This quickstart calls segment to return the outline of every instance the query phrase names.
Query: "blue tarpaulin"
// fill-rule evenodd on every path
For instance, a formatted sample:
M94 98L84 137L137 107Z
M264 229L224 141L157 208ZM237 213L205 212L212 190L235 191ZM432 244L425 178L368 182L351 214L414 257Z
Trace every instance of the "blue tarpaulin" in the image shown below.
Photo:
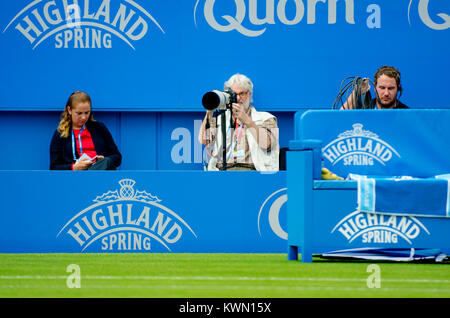
M432 260L436 262L442 262L448 255L441 253L440 249L418 249L412 248L408 249L384 248L360 248L358 249L353 249L334 251L322 254L320 257L332 259L336 258L339 259L345 259L349 258L376 261L389 261L406 262L413 261Z

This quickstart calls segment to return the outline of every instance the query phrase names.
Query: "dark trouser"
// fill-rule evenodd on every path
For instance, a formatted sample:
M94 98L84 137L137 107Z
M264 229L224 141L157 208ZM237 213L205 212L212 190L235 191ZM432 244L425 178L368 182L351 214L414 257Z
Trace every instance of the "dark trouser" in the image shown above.
M116 168L111 158L107 157L104 158L99 160L94 163L88 170L116 170Z
M255 169L254 168L246 167L235 166L233 167L227 168L227 171L255 171Z
M239 163L234 163L230 164L227 164L227 170L230 171L255 171L256 169L253 164ZM216 166L219 170L223 170L223 165L220 163L219 162Z

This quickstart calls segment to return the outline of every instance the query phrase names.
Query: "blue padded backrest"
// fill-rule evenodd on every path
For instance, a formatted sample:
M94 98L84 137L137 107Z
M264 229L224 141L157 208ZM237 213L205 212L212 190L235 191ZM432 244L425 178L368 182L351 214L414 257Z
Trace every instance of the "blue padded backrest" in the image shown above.
M313 110L295 115L295 139L299 140L312 139L322 140L322 164L333 172L344 177L351 173L369 175L429 177L440 174L450 173L450 110L436 109L422 109L420 110L353 110L349 111L327 110Z

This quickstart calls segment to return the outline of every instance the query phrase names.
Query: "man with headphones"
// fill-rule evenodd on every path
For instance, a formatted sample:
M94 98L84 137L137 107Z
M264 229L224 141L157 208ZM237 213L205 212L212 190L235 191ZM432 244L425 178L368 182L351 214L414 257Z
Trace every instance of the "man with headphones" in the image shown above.
M402 91L400 80L400 73L397 68L390 66L381 66L376 72L374 78L374 82L376 94L376 98L372 99L370 103L370 108L377 109L406 109L410 108L398 100L401 95ZM355 109L353 95L355 94L354 91L341 108L342 109ZM361 93L364 94L368 92L370 88L369 78L365 78L361 88Z

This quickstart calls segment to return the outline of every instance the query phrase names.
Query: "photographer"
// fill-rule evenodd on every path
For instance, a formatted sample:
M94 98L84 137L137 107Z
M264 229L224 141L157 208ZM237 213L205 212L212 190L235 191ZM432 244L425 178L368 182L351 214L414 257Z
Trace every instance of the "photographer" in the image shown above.
M207 110L206 114L201 126L198 139L201 144L205 145L211 157L208 164L208 170L247 170L270 171L279 171L279 149L277 121L276 117L267 112L259 112L251 105L253 89L253 84L249 78L241 74L235 74L224 84L224 92L231 90L226 96L231 96L231 101L224 110ZM223 141L222 117L225 113L226 139L226 166L223 165Z

